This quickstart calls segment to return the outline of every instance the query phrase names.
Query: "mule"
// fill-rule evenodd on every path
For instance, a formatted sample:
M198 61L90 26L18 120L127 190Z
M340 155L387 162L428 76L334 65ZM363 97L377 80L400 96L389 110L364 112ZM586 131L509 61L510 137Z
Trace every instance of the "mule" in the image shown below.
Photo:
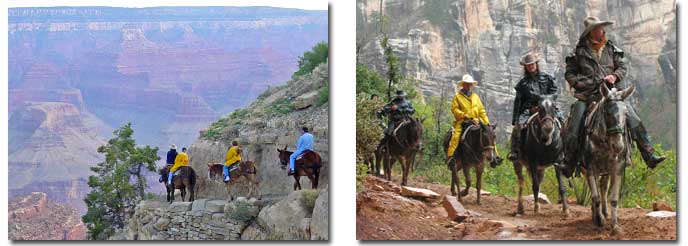
M619 90L615 88L609 89L604 82L600 88L602 98L596 103L592 105L588 115L585 120L585 127L586 131L584 135L582 162L582 171L591 192L592 204L592 220L594 225L600 228L604 227L604 219L608 218L607 205L610 198L612 234L620 234L622 230L618 223L617 212L619 197L626 166L631 163L631 150L632 146L631 135L626 123L626 114L629 109L625 101L635 90L635 85L623 90ZM607 193L611 187L611 193Z
M254 162L249 160L250 161L241 161L238 165L238 167L234 167L230 172L230 182L226 182L225 186L229 202L235 199L231 194L231 187L237 182L240 177L245 177L249 184L249 189L247 197L252 197L255 188L258 193L258 199L262 198L259 181L257 179L257 168ZM219 163L208 163L208 176L209 180L215 180L213 181L223 182L224 178L223 169L224 165Z
M471 184L470 167L476 169L476 203L480 204L482 181L482 174L484 170L483 162L489 161L491 167L494 168L501 164L502 160L497 154L495 148L495 143L496 135L495 133L496 125L475 124L469 123L463 129L460 141L450 160L448 161L452 176L451 185L451 191L452 195L457 196L457 200L462 202L462 197L468 195ZM463 169L466 185L465 189L461 192L459 184L458 171ZM453 131L451 129L444 138L444 143L445 153L448 148L451 137Z
M189 201L193 202L195 198L195 187L197 179L196 174L192 167L186 166L178 168L179 174L174 176L172 185L168 185L168 178L169 170L172 166L166 166L166 167L159 169L159 174L162 175L162 183L165 185L167 193L167 201L171 203L174 201L174 193L175 189L180 189L182 201L184 201L187 190L190 194Z
M317 189L320 173L320 169L322 165L322 160L319 154L313 151L307 150L302 154L300 158L295 161L295 171L293 175L295 181L293 187L294 190L301 190L300 177L305 175L309 179L312 185L312 189ZM293 152L287 150L287 146L285 146L284 149L276 149L279 153L279 158L281 166L284 169L288 168L289 162L289 157Z
M397 125L390 136L387 136L387 140L384 144L384 152L382 155L383 160L384 176L387 180L391 180L392 167L398 160L402 167L402 178L401 185L407 185L408 176L414 161L415 153L422 149L422 136L423 132L422 121L418 118L406 117Z
M514 170L518 179L519 190L518 195L518 199L517 214L524 214L523 193L524 178L522 171L524 166L532 181L532 190L534 197L534 213L538 215L540 208L539 197L541 181L543 181L546 168L554 165L559 188L559 200L562 204L562 211L566 216L568 213L568 207L564 182L562 175L562 169L559 167L563 160L563 141L561 135L562 126L556 115L556 108L553 96L541 96L538 103L526 124L525 137L521 139L521 150L518 156L518 160L513 162Z

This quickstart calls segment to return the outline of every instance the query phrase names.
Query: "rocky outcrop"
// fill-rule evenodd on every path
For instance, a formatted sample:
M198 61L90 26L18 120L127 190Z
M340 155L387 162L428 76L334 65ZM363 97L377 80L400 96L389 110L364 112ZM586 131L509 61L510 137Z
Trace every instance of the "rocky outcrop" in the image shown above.
M315 68L311 74L292 79L284 86L268 90L262 94L260 98L246 108L239 110L208 127L201 132L202 137L189 148L190 164L198 173L203 174L199 179L198 192L199 196L206 197L227 198L224 183L207 180L206 174L208 170L207 163L223 163L228 148L231 141L237 139L242 147L244 153L243 158L254 161L258 169L257 173L261 191L264 196L284 197L293 190L294 178L286 175L286 170L281 168L277 149L283 149L286 145L289 150L293 151L302 126L308 126L315 137L314 149L323 159L319 182L320 188L328 186L329 161L328 116L329 108L327 103L319 105L315 102L310 103L308 107L297 109L290 104L300 96L319 91L326 86L329 80L328 75L328 64L324 63ZM247 182L239 181L232 188L232 195L237 196L246 196L248 189ZM305 177L300 181L303 188L310 188L312 183Z
M294 192L284 199L272 204L265 200L247 199L242 196L231 202L220 200L199 199L192 202L175 202L170 204L158 201L149 200L140 202L136 207L133 215L128 221L127 226L110 239L115 240L274 240L301 240L305 239L320 240L328 240L328 189L321 190L307 190Z
M86 229L80 217L75 209L49 201L45 193L35 192L29 195L15 198L10 200L8 205L9 211L8 217L9 227L9 231L8 235L10 240L84 240L86 235Z
M626 53L626 63L629 68L625 83L638 85L641 104L643 89L647 87L671 85L675 79L675 1L658 2L647 0L630 2L620 1L482 1L441 1L357 0L357 32L358 62L376 69L384 74L386 67L383 58L379 21L380 14L385 16L385 31L390 36L389 44L399 58L400 66L406 76L420 81L420 89L425 96L441 96L443 91L454 90L454 82L460 79L462 74L469 73L480 82L477 89L487 109L491 121L501 126L510 125L512 103L515 93L513 89L524 71L518 62L521 55L530 50L538 51L544 57L540 64L542 70L555 75L562 89L561 109L568 110L564 103L573 100L567 91L563 76L565 68L564 58L574 47L582 30L584 18L591 15L617 22L606 32ZM499 138L506 139L508 131L500 131Z

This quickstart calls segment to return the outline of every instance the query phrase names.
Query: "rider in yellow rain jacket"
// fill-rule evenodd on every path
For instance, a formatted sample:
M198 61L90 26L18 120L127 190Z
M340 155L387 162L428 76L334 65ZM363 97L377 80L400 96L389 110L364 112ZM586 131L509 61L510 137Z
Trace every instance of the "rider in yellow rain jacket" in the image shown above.
M451 140L447 152L448 159L452 157L459 143L462 131L462 123L466 120L471 120L477 123L479 121L484 124L489 124L489 120L483 105L477 94L473 92L473 87L478 83L469 75L467 73L459 83L460 91L453 97L452 107L451 111L455 118Z
M233 142L232 140L232 145L228 150L226 154L226 159L223 168L224 182L229 182L231 177L230 172L234 167L233 166L241 161L241 156L239 153L239 146L238 141L234 140Z
M189 162L188 156L186 152L187 150L186 148L182 148L182 152L177 154L176 159L175 157L174 165L170 168L168 180L168 184L172 185L172 179L175 171L184 166L188 166L188 162Z

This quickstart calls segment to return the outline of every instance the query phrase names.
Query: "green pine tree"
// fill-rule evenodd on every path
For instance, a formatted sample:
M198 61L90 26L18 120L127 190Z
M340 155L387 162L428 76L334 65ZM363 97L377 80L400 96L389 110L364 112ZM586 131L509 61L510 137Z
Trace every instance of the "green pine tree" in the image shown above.
M113 235L119 229L125 226L128 215L126 211L133 208L138 202L144 199L146 183L141 174L140 170L143 166L150 171L155 171L155 161L161 159L157 156L158 148L144 147L137 147L135 141L132 137L134 132L129 123L112 132L116 136L109 140L107 144L99 147L96 151L105 155L105 160L90 168L96 175L89 176L88 184L91 190L84 200L88 209L87 213L81 218L88 228L88 236L90 240L104 240ZM131 182L131 176L136 178L135 182Z

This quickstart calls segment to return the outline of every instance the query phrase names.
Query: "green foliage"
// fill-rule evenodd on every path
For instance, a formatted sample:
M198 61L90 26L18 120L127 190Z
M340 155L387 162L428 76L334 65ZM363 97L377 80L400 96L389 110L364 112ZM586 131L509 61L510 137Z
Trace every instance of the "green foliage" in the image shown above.
M292 75L292 78L303 75L310 74L315 67L322 63L327 62L329 55L329 49L328 44L324 42L320 42L313 47L311 51L306 51L301 57L300 55L298 63L300 68Z
M359 192L364 191L365 189L361 182L365 177L367 175L368 167L368 166L363 163L357 163L356 166L356 191Z
M221 136L223 130L229 127L232 116L234 113L228 117L223 117L218 120L210 125L207 130L202 133L201 138L206 139L215 139ZM239 116L234 116L237 117Z
M293 111L294 109L292 103L292 99L288 98L284 97L286 98L281 98L274 101L268 106L267 111L268 113L273 114L286 114Z
M251 210L253 209L251 205L247 202L236 202L231 210L232 211L225 215L227 216L232 220L236 221L245 222L251 221L255 217L255 213Z
M303 190L302 193L301 198L300 196L299 200L302 206L304 206L309 213L310 214L312 213L315 205L315 203L319 195L319 191L317 190Z
M390 97L391 86L396 84L400 82L403 78L400 68L398 58L397 58L388 42L389 40L387 36L384 36L381 42L381 45L384 50L384 56L387 67L387 71L388 87L387 91L388 93L388 97Z
M91 189L84 200L88 209L87 214L81 217L88 230L88 237L92 240L103 240L113 235L115 231L124 227L128 216L124 209L132 208L147 195L144 193L146 182L141 173L138 174L136 183L131 183L130 179L131 175L130 168L141 163L150 171L155 171L155 161L159 160L157 154L158 148L144 147L136 147L135 141L132 137L134 132L130 122L114 131L115 138L110 139L107 144L98 148L97 152L105 155L105 161L90 168L96 175L89 176L88 184Z
M378 118L377 113L383 106L383 102L379 100L375 100L369 99L364 96L360 96L357 98L356 113L356 129L357 133L356 140L356 156L357 162L362 162L365 156L373 153L379 141L383 135L383 123L382 119Z
M370 69L363 65L357 65L356 70L356 94L359 95L363 93L369 95L373 94L382 95L386 94L386 83L375 70Z
M315 104L316 104L318 107L323 105L329 101L329 83L326 83L324 86L319 89L318 94L318 98Z

